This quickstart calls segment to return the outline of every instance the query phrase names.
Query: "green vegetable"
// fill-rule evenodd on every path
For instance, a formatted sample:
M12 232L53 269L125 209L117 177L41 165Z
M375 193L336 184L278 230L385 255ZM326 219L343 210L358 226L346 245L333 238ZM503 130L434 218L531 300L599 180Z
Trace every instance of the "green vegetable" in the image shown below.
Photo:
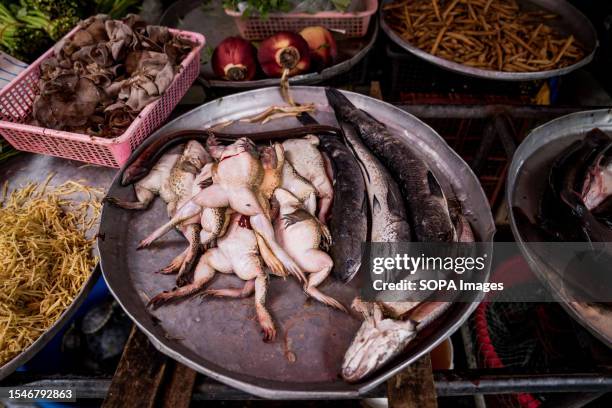
M47 36L43 30L28 27L19 21L3 3L0 3L0 48L17 58L26 61L31 61L51 46Z
M109 15L111 18L116 19L124 17L127 13L138 11L139 7L142 2L141 0L95 0L96 6L96 12Z
M75 16L65 16L52 19L40 10L30 10L23 8L19 10L17 16L18 20L24 23L28 27L34 29L44 30L53 41L57 41L77 25L79 18Z
M351 4L353 0L331 0L331 2L337 10L342 12L346 12L348 8Z
M0 0L0 49L26 62L32 62L74 27L81 18L100 13L107 14L116 19L124 17L128 12L137 12L143 0L9 0Z
M257 15L264 18L271 12L288 12L292 10L297 2L290 0L223 0L223 7L232 10L238 10L238 5L241 3L246 3L246 7L243 13L245 17L252 15ZM330 0L336 11L345 12L351 4L352 0ZM208 0L203 0L205 4Z
M238 10L238 4L244 2L247 4L243 14L246 17L253 15L258 15L265 18L270 12L287 12L291 10L293 6L289 0L245 0L247 1L239 0L223 0L223 7L233 10Z
M83 17L82 12L86 11L85 4L89 2L81 0L21 0L21 6L30 9L38 10L39 11L50 18L67 17Z

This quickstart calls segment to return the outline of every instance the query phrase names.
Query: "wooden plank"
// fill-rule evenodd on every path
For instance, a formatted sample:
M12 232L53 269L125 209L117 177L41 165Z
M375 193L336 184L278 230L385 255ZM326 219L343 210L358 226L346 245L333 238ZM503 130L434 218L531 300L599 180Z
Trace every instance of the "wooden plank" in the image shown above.
M167 381L163 389L158 406L166 408L188 408L191 402L193 390L197 374L195 371L177 362L172 362L172 364L167 375Z
M427 354L408 367L408 368L387 381L387 391L389 404L389 408L437 408L437 401L432 369L430 356Z
M140 407L144 408L153 407L165 371L167 358L157 351L142 332L133 326L131 333L109 388L108 393L102 405L103 408Z

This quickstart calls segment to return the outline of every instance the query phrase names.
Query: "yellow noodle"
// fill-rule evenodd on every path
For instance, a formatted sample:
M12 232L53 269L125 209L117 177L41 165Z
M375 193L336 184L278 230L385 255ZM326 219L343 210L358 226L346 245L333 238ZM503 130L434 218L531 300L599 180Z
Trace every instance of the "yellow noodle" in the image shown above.
M0 201L0 366L6 363L28 347L43 333L57 321L76 296L88 278L97 261L92 252L94 240L93 233L97 224L101 206L100 202L103 192L71 180L57 187L49 186L51 176L42 183L32 183L11 192L4 185Z

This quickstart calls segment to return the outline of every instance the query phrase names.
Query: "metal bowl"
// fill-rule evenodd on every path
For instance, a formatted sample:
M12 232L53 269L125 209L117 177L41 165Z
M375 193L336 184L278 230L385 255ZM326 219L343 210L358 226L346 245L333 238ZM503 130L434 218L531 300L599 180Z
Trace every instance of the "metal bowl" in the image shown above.
M612 111L608 109L601 109L570 114L551 121L531 131L515 152L508 174L506 193L512 231L522 253L540 280L549 288L569 314L608 346L612 347L612 316L595 305L588 305L570 300L562 287L559 270L555 265L555 260L546 254L536 252L543 250L542 246L525 244L531 240L527 237L537 237L538 232L523 223L519 223L513 208L519 207L531 221L535 221L539 210L539 204L547 183L549 170L556 157L573 142L582 138L595 127L607 132L612 132Z
M458 73L478 78L508 81L529 81L543 79L567 74L587 64L592 60L598 45L597 33L590 20L566 0L520 0L519 2L528 5L535 6L554 13L560 16L560 20L557 25L562 31L573 34L585 47L585 57L576 63L566 67L546 71L528 72L508 72L471 67L439 57L433 55L415 46L401 38L385 21L384 12L380 12L380 25L389 38L401 47L414 55L442 68ZM396 0L385 0L383 4L389 3Z
M107 206L103 209L101 229L104 239L98 240L103 274L111 291L127 313L160 351L188 366L219 381L260 397L301 399L336 398L350 398L362 395L406 367L452 334L467 318L477 305L478 297L467 303L457 303L443 316L419 336L400 357L359 384L348 384L339 378L342 358L361 322L357 316L347 315L315 302L307 301L299 284L294 280L270 279L268 305L277 325L278 333L276 342L263 344L257 323L253 319L253 300L203 300L193 299L163 307L154 312L155 318L145 308L146 298L174 286L174 277L152 274L181 251L185 244L178 234L166 237L148 251L135 251L136 243L166 219L164 205L158 199L151 209L143 213L130 212ZM397 138L411 144L427 161L447 192L452 192L462 203L473 228L482 241L491 242L494 226L487 200L477 178L466 164L435 131L413 116L391 105L366 96L346 92L353 103L387 124ZM210 102L174 120L148 138L145 146L166 132L190 128L205 128L220 122L237 119L260 112L271 104L283 104L279 88L275 87L240 93ZM317 106L316 119L321 123L336 124L322 87L291 87L297 103L314 102ZM237 123L223 131L246 134L255 131L299 126L296 118L286 118L263 125ZM358 292L355 280L348 286L329 278L321 289L348 305ZM127 199L133 195L132 187L121 187L116 178L108 194ZM240 284L230 276L218 276L219 286L236 286ZM290 349L298 359L291 364L285 357Z
M49 174L55 173L51 183L55 185L70 179L83 180L91 186L106 188L109 184L116 171L115 169L93 166L85 166L78 162L46 156L23 153L0 164L0 186L7 180L11 188L33 181L41 182L45 180ZM26 349L7 363L0 367L0 380L6 377L27 362L46 346L49 341L70 321L93 287L100 276L100 269L96 266L70 306L66 309L58 320L51 326Z

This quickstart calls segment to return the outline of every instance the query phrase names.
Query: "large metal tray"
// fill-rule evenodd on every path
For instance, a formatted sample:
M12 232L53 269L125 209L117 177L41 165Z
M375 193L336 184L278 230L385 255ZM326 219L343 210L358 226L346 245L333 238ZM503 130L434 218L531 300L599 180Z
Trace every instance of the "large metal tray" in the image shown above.
M243 90L260 88L279 85L279 78L266 78L249 81L229 81L218 79L214 74L209 60L213 49L224 39L230 36L237 36L239 33L232 18L226 15L220 1L214 0L205 6L201 0L180 0L172 4L161 17L160 24L205 34L207 42L206 48L203 52L201 71L200 77L207 86L214 88L229 88ZM290 83L298 85L310 85L320 83L347 72L363 60L374 45L378 35L379 27L377 19L372 18L367 35L362 38L342 38L341 34L336 34L338 45L338 61L333 66L325 68L320 72L314 72L294 76L289 79Z
M518 221L513 207L519 207L532 222L536 219L539 209L539 204L548 179L547 175L555 158L573 142L584 137L587 132L597 127L608 133L612 132L612 111L608 109L597 110L573 113L551 121L533 130L516 150L508 172L506 195L510 214L511 228L522 253L538 277L558 298L562 306L581 324L610 347L612 347L612 314L596 306L572 301L562 289L559 270L555 266L555 260L543 253L536 253L543 248L538 245L526 245L527 237L536 236L537 231L531 230L529 225Z
M158 199L148 212L131 212L107 206L103 208L101 232L105 239L98 240L103 274L111 291L125 310L159 350L186 365L221 382L258 396L272 398L350 398L365 393L404 368L451 335L467 318L478 303L458 303L426 331L422 332L407 350L396 360L361 383L348 385L338 377L343 356L361 322L358 316L347 315L306 299L299 284L293 279L271 278L268 305L277 325L278 335L275 343L262 343L257 322L253 318L253 300L193 299L163 307L151 314L145 308L146 298L173 287L175 278L152 273L172 259L186 245L176 232L170 234L149 250L135 251L136 243L166 219L164 205ZM353 103L387 124L396 136L418 150L427 161L447 192L452 188L454 194L461 202L477 234L484 242L491 242L494 226L488 202L476 177L465 162L453 151L435 131L413 116L389 104L356 93L346 93ZM283 104L279 89L275 87L240 93L210 102L181 116L156 132L145 141L144 147L166 132L190 128L204 128L223 121L237 119L259 112L271 104ZM297 103L314 102L318 110L314 116L321 123L335 124L335 118L328 104L322 87L291 87ZM223 131L242 133L299 126L296 118L287 118L262 125L236 123ZM348 306L358 290L354 285L344 285L330 278L321 288L335 297ZM128 199L134 195L131 187L121 187L116 178L108 194ZM219 276L212 286L239 286L239 281L234 276ZM289 347L298 359L290 364L285 357Z
M44 181L50 173L55 173L50 185L58 185L68 180L80 180L88 185L105 189L109 186L116 170L104 167L95 166L53 157L26 153L22 153L0 164L0 186L8 181L10 188L17 187L31 181L38 182ZM0 367L0 381L29 360L49 342L73 316L85 299L99 277L100 269L96 267L70 306L54 324L34 342L20 354L4 365Z
M400 37L393 29L386 24L384 17L384 12L380 11L380 25L389 38L407 51L435 65L454 72L478 78L508 81L527 81L543 79L567 74L587 64L592 60L598 45L597 33L590 20L566 0L519 0L519 3L531 8L536 7L553 12L560 16L560 21L555 25L563 32L573 34L584 46L586 50L584 58L573 65L557 69L533 72L507 72L492 70L488 70L472 67L438 57L416 47ZM396 0L384 0L384 4L389 3Z

